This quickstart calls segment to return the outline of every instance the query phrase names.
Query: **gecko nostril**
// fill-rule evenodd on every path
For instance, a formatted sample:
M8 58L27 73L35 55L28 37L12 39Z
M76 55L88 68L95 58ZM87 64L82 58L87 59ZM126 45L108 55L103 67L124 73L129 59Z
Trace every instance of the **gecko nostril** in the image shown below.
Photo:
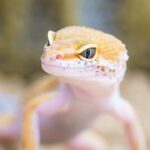
M56 59L61 59L62 58L60 54L58 54L57 56L56 54Z

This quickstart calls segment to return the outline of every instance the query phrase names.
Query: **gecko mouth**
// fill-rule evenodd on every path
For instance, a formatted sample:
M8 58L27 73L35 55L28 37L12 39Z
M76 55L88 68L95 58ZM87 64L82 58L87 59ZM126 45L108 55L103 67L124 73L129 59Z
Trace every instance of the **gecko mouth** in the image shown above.
M117 78L115 77L110 77L110 74L98 72L94 71L96 70L92 68L86 68L86 69L83 67L64 67L51 64L41 63L42 67L43 70L47 73L58 77L62 77L78 79L86 80L87 81L92 80L96 80L98 79L100 81L104 81L102 80L106 81L110 80L113 81Z
M123 72L121 71L118 72L113 74L107 71L108 68L105 68L105 71L100 72L102 71L97 70L97 68L90 67L86 68L88 67L80 67L82 66L78 67L71 67L73 66L69 67L65 66L66 67L60 66L58 66L54 64L50 64L42 63L42 67L45 72L49 74L51 74L58 77L64 77L78 79L87 80L91 79L90 80L94 79L92 80L98 79L100 82L100 80L109 81L109 82L112 81L112 82L121 81L123 77Z
M82 67L80 66L81 67L74 66L76 67L70 66L68 65L70 64L63 66L64 65L59 66L54 64L51 64L41 63L42 67L43 69L43 67L49 69L53 69L54 68L62 70L69 70L67 69L74 70L72 69L79 70L86 70L93 69L93 66Z
M44 71L50 74L61 76L60 75L70 76L68 75L75 76L81 76L81 75L86 77L89 76L93 77L98 75L98 77L100 73L97 69L97 67L89 66L85 67L79 66L80 67L74 66L75 67L71 66L60 66L53 64L51 64L41 63L41 65ZM103 74L105 74L106 75L104 71Z
M95 76L95 72L96 68L92 66L85 67L79 66L80 67L74 66L66 66L68 65L64 66L63 65L59 66L54 64L41 63L42 69L49 74L50 74L58 76L73 77L80 77L82 76L87 77L91 76L90 77L94 76L93 77Z

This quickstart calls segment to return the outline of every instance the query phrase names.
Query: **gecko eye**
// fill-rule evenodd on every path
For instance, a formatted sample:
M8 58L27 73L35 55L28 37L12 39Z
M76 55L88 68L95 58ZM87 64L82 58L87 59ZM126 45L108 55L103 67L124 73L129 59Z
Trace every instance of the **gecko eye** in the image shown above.
M92 47L90 48L89 48L85 50L79 54L80 57L85 59L88 60L93 60L95 58L96 52L96 48Z

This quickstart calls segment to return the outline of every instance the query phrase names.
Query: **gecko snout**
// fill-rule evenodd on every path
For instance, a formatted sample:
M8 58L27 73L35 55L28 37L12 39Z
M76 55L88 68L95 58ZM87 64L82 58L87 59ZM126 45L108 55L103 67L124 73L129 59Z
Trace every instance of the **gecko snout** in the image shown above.
M56 51L50 50L44 50L43 55L42 53L42 58L45 59L52 60L50 61L54 60L58 60L62 59L62 54L58 53L54 52Z

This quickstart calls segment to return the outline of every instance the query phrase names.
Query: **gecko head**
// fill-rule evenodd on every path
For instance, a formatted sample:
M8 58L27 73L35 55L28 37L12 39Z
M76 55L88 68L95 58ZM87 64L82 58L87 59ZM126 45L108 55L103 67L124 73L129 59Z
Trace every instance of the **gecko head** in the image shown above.
M48 41L44 47L44 51L41 57L41 62L43 70L50 74L60 77L75 78L79 78L83 80L92 80L90 79L102 80L121 81L124 75L126 68L126 62L128 58L127 51L124 44L119 40L113 36L109 34L96 30L89 28L83 27L73 26L71 27L67 27L60 30L56 32L50 31L48 33Z

